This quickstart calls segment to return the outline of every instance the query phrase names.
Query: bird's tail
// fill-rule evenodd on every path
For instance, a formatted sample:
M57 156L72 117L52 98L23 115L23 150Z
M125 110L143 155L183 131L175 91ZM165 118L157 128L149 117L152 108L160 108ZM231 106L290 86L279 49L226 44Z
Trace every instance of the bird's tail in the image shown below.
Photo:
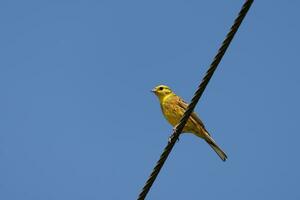
M226 162L227 156L224 151L220 148L212 138L208 135L209 136L205 138L205 140L212 148L224 162L225 160Z

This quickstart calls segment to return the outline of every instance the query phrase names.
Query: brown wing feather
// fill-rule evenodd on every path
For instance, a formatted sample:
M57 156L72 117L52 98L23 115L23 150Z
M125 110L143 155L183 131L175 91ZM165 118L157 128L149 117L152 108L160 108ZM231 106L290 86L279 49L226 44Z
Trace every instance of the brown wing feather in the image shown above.
M227 155L225 153L216 143L211 137L207 130L206 130L204 125L202 121L200 119L195 112L193 112L190 117L190 119L192 122L193 123L197 125L197 124L201 126L205 131L208 136L206 134L204 138L206 141L218 155L224 162L227 158ZM178 102L178 106L182 108L185 111L187 109L188 105L187 103L183 101L180 97L176 96L177 100L176 102Z
M202 126L202 128L206 130L204 125L200 118L199 118L195 112L193 112L190 117L192 121L194 121L200 125ZM178 102L177 100L179 106L185 110L187 109L188 105L186 102L179 97L177 95L178 100ZM209 134L207 131L206 132Z

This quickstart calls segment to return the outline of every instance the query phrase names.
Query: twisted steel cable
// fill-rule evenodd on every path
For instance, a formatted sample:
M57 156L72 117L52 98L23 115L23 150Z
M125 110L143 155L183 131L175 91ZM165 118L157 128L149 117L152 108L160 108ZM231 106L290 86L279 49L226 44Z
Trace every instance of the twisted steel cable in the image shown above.
M170 153L179 137L188 119L192 113L195 107L203 93L205 89L213 74L225 53L239 27L247 13L253 2L253 0L246 0L232 26L226 37L213 60L211 64L202 81L198 87L187 109L184 114L179 123L174 130L173 134L172 134L168 143L156 164L141 192L139 195L138 200L144 200L156 178Z

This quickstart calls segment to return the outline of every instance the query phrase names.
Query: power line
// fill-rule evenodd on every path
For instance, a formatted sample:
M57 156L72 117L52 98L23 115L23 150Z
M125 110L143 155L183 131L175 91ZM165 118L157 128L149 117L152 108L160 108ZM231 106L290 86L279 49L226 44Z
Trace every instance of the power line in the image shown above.
M156 178L165 162L168 156L173 148L187 121L203 93L205 89L213 74L225 53L239 27L247 13L253 2L253 0L246 0L232 26L226 37L213 60L202 81L198 87L188 107L176 128L171 136L169 141L163 152L160 157L155 166L144 186L140 194L139 195L138 200L144 200Z

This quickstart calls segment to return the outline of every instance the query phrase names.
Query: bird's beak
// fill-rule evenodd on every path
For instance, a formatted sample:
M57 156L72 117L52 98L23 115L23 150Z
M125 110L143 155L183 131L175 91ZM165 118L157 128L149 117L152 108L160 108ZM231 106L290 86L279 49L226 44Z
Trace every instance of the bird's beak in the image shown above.
M151 92L154 93L155 93L155 89L152 89Z

